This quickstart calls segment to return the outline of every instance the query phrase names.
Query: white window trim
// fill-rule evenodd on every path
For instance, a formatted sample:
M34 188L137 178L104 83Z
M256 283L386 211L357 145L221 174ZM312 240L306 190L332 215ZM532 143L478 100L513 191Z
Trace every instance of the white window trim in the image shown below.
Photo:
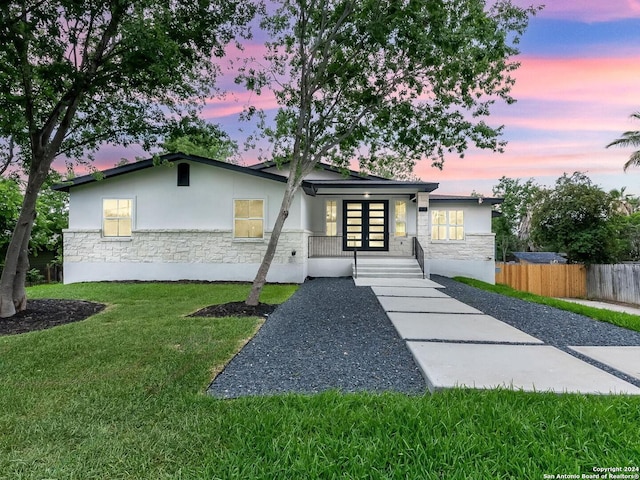
M267 203L265 198L232 198L232 241L242 243L264 243L266 234L266 219ZM244 237L236 237L235 226L236 216L235 212L236 206L236 201L253 201L258 200L262 201L263 208L262 215L262 237L258 238Z
M431 243L462 243L466 241L467 233L465 224L467 215L465 210L462 208L431 208L429 219L429 237ZM463 211L463 239L452 239L449 237L450 227L455 226L449 222L449 213L452 211ZM446 223L442 225L446 227L446 239L433 239L433 212L437 211L444 211L446 215Z
M407 200L403 199L393 199L393 206L394 210L393 215L393 223L394 237L402 239L409 237L408 228L408 204ZM397 225L397 213L396 209L399 202L404 203L405 207L405 219L404 217L405 233L399 236L396 230Z
M100 233L102 241L111 242L130 242L132 239L135 227L136 215L136 206L137 202L135 196L105 196L101 198L100 208L101 206L101 224ZM104 223L105 219L104 210L104 200L127 200L131 201L131 236L106 236L104 233Z
M324 230L325 236L335 237L339 236L338 225L339 227L338 214L338 204L339 206L338 200L334 199L332 200L325 200L324 207L324 217L325 221ZM326 216L329 202L334 202L336 210L335 219L334 224L335 222L335 234L333 235L329 234L328 229L328 223Z

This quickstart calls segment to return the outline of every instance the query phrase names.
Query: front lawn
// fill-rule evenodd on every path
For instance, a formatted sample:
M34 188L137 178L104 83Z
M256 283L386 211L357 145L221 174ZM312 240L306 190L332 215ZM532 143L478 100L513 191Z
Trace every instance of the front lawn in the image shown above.
M292 395L219 401L204 394L210 380L258 328L259 319L221 319L184 317L209 304L242 300L250 287L236 284L128 284L106 283L30 288L31 297L75 298L108 303L107 310L85 321L38 332L0 338L0 479L70 479L387 478L543 478L544 474L590 474L597 467L640 466L640 399L632 397L537 394L503 391L454 391L422 396L324 393L312 396ZM286 300L295 287L268 285L261 301L274 304Z

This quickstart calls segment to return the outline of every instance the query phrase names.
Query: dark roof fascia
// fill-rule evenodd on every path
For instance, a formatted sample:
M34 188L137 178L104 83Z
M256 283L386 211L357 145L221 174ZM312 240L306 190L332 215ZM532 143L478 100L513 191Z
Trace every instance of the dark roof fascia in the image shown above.
M187 155L179 153L159 155L160 162L174 162L184 160L190 161L250 175L280 182L286 184L287 178L281 175L270 173L220 161L194 155ZM102 176L102 180L112 178L133 172L152 167L158 164L154 159L148 159L101 171L98 174ZM69 192L70 188L99 181L93 174L87 174L73 179L69 181L52 186L52 189L62 191Z
M389 180L384 177L368 174L363 174L354 170L348 169L349 177L353 177L353 179L360 180ZM277 162L273 161L266 161L247 167L256 170L262 170L276 166L277 166ZM317 168L339 174L343 174L343 170L337 167L324 163L319 162L316 166ZM283 166L289 163L289 161L282 163Z
M369 190L382 189L393 189L410 190L413 192L431 192L438 188L439 184L430 182L413 182L397 181L384 179L382 180L370 180L363 182L360 180L315 180L303 181L302 185L304 190L308 195L313 196L317 195L320 188L353 189L365 189Z
M486 203L492 205L500 204L504 202L504 198L486 197L460 196L437 195L430 195L430 201L440 202L447 203L461 202L468 203ZM479 202L480 197L483 201Z

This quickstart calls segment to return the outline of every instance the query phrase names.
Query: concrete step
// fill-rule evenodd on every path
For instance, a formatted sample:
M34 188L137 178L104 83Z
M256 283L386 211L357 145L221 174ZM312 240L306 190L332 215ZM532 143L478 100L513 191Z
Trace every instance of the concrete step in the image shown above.
M412 257L360 257L360 255L357 259L358 265L416 265L417 263L416 259Z
M417 261L413 258L359 258L357 264L357 278L423 278L423 273ZM352 275L356 278L356 272L355 265L352 263Z
M371 270L388 271L392 271L396 270L401 271L407 270L408 271L416 269L420 270L419 264L407 265L363 265L358 262L358 270Z
M357 278L417 278L422 279L423 277L422 271L416 272L389 272L385 273L375 272L363 272L358 269ZM353 275L355 278L355 271Z

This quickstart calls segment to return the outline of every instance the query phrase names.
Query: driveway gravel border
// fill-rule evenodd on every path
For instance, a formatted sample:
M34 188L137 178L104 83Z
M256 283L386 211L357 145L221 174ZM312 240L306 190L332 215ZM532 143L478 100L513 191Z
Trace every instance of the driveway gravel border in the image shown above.
M351 277L308 279L291 297L271 314L256 335L211 383L207 393L220 398L231 398L250 395L267 395L293 392L310 394L335 389L344 392L366 391L379 393L389 391L419 395L427 390L426 384L405 343L399 336L370 288L356 287Z

